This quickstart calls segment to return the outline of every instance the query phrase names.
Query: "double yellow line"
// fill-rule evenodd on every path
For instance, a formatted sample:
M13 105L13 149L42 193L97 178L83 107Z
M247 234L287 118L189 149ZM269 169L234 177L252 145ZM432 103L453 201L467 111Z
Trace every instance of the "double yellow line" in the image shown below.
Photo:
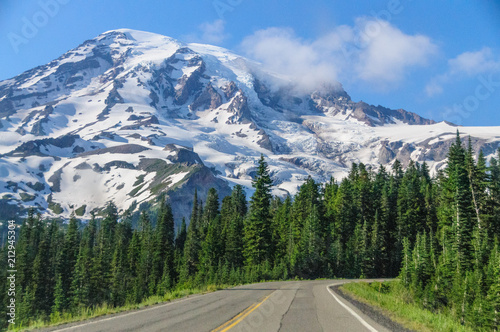
M210 332L225 332L229 330L238 324L246 317L264 303L272 294L271 294L267 296L260 302L259 303L255 303L250 306L242 312L227 322L215 329Z

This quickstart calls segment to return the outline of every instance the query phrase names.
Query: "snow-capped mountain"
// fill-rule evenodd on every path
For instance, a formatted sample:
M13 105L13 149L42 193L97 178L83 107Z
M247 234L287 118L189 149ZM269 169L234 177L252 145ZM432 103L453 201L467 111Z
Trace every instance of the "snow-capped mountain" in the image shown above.
M444 165L448 146L458 130L455 126L443 122L437 123L401 109L395 110L353 101L340 85L326 85L316 91L300 91L288 77L264 70L259 64L215 46L183 43L161 35L124 29L107 32L79 46L46 65L35 68L11 79L0 82L0 220L21 215L24 208L34 206L43 214L69 216L71 212L88 219L91 211L112 200L122 211L156 199L161 192L168 195L179 216L188 215L194 189L198 189L202 198L210 187L216 187L223 197L233 184L241 184L249 188L258 158L263 153L269 162L277 194L293 193L308 175L323 181L332 176L339 178L346 174L352 162L361 162L371 165L391 165L396 158L406 164L411 160L427 161L433 171ZM487 155L493 154L500 143L500 127L460 127L461 134L470 136L477 151L481 147Z

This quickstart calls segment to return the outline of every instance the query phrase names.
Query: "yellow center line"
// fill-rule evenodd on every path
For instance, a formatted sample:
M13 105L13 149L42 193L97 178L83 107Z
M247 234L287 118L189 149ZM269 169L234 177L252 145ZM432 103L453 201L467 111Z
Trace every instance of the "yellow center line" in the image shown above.
M255 306L258 304L256 303L253 304L240 313L225 323L217 328L211 331L212 332L219 332L226 327L239 318L244 315Z
M250 306L242 312L227 322L215 329L210 332L225 332L229 330L238 324L246 317L255 310L267 300L272 294L271 292L271 294L267 296L260 302L256 304L255 303Z

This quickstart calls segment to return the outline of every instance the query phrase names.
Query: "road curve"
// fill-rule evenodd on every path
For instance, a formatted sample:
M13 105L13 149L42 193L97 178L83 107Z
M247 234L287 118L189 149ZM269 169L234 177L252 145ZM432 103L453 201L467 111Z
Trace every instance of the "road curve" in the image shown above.
M167 331L196 332L201 331L230 332L262 332L293 331L302 332L329 331L356 332L360 331L383 332L388 331L331 291L330 286L352 281L350 280L322 280L318 281L303 281L271 282L240 286L203 295L196 295L143 309L104 317L97 319L42 330L46 331L83 331L87 332L108 331Z

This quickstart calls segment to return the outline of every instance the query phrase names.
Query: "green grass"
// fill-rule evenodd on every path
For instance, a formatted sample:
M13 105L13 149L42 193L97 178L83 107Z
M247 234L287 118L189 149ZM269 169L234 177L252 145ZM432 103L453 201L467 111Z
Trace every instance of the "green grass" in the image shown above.
M138 193L145 185L144 183L135 188L129 193L128 194L129 196L134 197L138 194Z
M143 175L139 175L136 179L135 184L134 182L133 187L135 187L143 183L144 182L145 174L141 174Z
M49 207L50 211L51 210L56 214L60 214L64 211L59 203L51 202L50 202L48 207Z
M20 197L23 202L27 202L31 201L35 199L35 196L24 192L20 192Z
M75 210L75 214L78 216L83 216L85 213L87 205L86 207L86 205L82 205L82 206Z
M104 304L94 308L83 308L77 313L52 314L49 321L45 321L41 319L31 322L29 326L9 325L9 331L23 331L42 328L86 320L98 317L147 307L195 294L204 294L231 287L235 285L209 285L199 288L180 289L168 292L163 296L154 295L150 297L138 304L129 304L119 307L114 307Z
M444 311L438 312L432 312L423 308L413 301L412 295L401 285L399 280L381 283L379 282L368 283L364 282L343 284L340 289L345 293L357 300L373 307L396 322L409 329L416 331L436 331L465 332L474 331L473 329L462 325L448 312Z

